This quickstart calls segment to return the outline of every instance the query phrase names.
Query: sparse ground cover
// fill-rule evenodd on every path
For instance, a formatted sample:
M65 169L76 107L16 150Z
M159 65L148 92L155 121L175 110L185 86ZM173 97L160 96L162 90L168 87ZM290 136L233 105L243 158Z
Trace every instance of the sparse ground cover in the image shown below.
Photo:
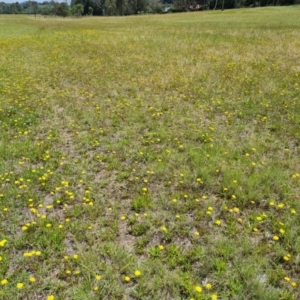
M67 19L0 16L0 23L0 189L0 299L238 299L299 299L300 205L300 148L300 7L289 7L136 17Z

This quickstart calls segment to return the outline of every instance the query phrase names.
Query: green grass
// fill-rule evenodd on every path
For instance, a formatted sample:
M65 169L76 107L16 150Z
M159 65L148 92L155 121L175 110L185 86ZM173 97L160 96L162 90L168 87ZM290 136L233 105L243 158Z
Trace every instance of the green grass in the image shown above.
M300 32L299 27L300 7L254 9L131 17L66 19L19 16L0 16L0 220L0 299L45 299L52 294L56 299L228 299L282 300L299 299L300 207L300 147ZM24 283L18 290L17 283Z

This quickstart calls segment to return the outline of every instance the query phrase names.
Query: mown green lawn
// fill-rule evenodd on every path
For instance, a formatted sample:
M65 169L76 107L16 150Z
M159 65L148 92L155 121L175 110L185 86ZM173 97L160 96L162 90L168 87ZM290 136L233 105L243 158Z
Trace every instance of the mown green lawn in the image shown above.
M256 9L110 18L49 18L22 16L0 16L0 299L54 300L126 299L281 300L300 299L300 219L300 6Z

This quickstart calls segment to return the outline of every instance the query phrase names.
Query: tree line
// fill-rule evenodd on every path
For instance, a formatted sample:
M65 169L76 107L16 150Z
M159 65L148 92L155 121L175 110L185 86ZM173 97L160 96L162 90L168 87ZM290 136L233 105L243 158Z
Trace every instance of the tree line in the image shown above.
M10 3L0 2L0 14L40 14L46 16L51 15L65 17L69 15L79 16L86 15L109 16L120 16L144 13L165 13L204 10L225 9L248 7L288 5L300 4L300 0L72 0L69 6L67 2L58 3L52 0L40 3L35 1L30 1Z

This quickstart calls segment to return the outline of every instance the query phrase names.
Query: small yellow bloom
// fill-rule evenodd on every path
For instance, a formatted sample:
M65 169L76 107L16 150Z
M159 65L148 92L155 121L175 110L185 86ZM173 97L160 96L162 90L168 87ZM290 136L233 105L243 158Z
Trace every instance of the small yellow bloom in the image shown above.
M127 283L128 282L130 281L130 277L129 276L125 276L124 279Z
M126 220L126 217L125 216L121 216L120 220L121 219L122 220Z
M163 230L161 231L167 232L168 231L166 227L164 225L161 229Z
M50 296L47 296L46 300L55 300L55 297L52 295L48 295Z
M17 289L22 289L24 285L23 283L17 283Z
M74 254L73 257L74 259L78 259L79 256L76 254Z
M5 285L9 282L8 281L7 279L3 279L1 282L1 285Z
M208 282L205 286L207 290L208 288L208 290L212 288L212 285L209 283Z
M196 286L195 288L196 292L201 293L202 291L202 287L200 286Z
M291 285L294 287L298 286L297 285L297 283L295 282L291 282Z
M34 277L30 277L29 280L29 281L33 283L37 281L36 280Z
M4 247L7 242L6 238L5 240L4 238L1 242L0 240L0 247Z
M238 209L240 208L234 207L233 210L235 213L239 213L240 210Z
M96 286L92 289L95 291L98 291L99 287L98 289L98 286Z
M136 277L137 277L141 276L141 272L138 270L137 269L134 273Z
M217 300L218 298L216 294L212 294L211 296L211 300Z
M164 249L164 246L163 245L159 245L159 249L162 250Z
M100 281L98 280L101 280L101 276L100 275L96 275L95 279L96 277L96 280Z
M274 241L278 241L279 239L279 237L275 235L274 234L273 239Z

